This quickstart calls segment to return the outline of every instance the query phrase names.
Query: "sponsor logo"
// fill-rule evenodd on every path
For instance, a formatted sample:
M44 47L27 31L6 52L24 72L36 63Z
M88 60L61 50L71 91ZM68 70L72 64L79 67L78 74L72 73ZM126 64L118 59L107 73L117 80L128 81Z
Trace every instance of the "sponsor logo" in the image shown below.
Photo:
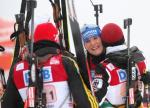
M48 67L43 67L42 70L43 82L48 82L53 81L51 69L51 66L46 66ZM25 70L24 72L23 70L23 77L25 86L28 86L29 82L29 70Z
M135 67L130 68L132 69L132 80L136 80L137 72L137 68Z
M105 66L111 71L115 69L115 66L114 68L113 64L110 63Z
M125 70L121 69L120 68L117 72L119 77L119 81L122 82L126 81L127 79L127 75Z
M51 66L45 66L47 67L43 67L42 70L43 80L44 82L48 82L53 81L52 75Z
M52 59L51 57L50 64L60 64L60 62L57 58L53 57Z
M29 70L25 70L24 72L23 70L23 74L24 84L26 86L28 86L29 82Z
M102 76L96 76L92 82L92 86L94 91L97 91L102 88L103 84L103 80L102 79L101 80Z
M19 63L16 67L16 71L18 71L24 69L24 63Z
M84 36L85 37L90 35L97 34L98 36L97 30L90 30L88 31L83 34Z

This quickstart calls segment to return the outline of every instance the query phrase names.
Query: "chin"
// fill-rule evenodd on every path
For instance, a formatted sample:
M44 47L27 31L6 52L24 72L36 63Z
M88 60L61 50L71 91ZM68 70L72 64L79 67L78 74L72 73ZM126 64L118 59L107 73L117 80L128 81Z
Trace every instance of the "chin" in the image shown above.
M93 55L98 56L102 53L97 53Z
M97 56L98 56L102 53L100 52L93 52L92 55Z
M97 56L101 54L102 52L102 50L100 49L96 51L95 52L95 56Z

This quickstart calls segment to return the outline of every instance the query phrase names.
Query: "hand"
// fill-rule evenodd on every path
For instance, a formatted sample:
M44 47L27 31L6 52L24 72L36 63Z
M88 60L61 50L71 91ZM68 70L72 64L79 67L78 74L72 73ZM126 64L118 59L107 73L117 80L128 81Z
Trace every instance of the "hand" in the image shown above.
M142 101L142 99L141 92L138 90L136 90L134 94L135 94L135 108L137 108L141 105Z
M150 84L150 72L147 71L147 72L141 75L141 82L142 80L144 84Z
M2 98L4 93L5 89L1 88L0 89L0 100Z

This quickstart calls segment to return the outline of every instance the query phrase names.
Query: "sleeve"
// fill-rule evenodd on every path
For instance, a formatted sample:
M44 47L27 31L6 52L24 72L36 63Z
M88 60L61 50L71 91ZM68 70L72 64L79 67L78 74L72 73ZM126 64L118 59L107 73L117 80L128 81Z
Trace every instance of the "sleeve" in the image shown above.
M96 74L95 73L95 77L92 82L92 85L94 89L95 93L95 95L99 103L100 106L103 102L104 102L108 88L109 84L109 75L106 70L102 65L103 64L98 64L95 70Z
M144 61L139 61L141 62L137 62L136 65L137 68L140 75L143 75L141 74L145 73L146 69L146 65Z
M4 94L2 100L1 107L4 108L23 108L24 103L23 102L15 85L13 80L13 76L14 75L10 74L7 82L7 86Z
M76 105L76 108L98 108L98 104L95 97L93 96L92 95L90 91L88 90L83 81L79 72L78 66L77 66L76 62L72 59L68 57L64 57L63 59L63 63L67 73L68 77L68 82L70 90Z
M142 81L143 81L144 84L149 84L150 82L150 74L147 70L146 72L146 65L144 61L141 61L136 63L136 67L138 72L138 76L141 76L137 78L140 79Z

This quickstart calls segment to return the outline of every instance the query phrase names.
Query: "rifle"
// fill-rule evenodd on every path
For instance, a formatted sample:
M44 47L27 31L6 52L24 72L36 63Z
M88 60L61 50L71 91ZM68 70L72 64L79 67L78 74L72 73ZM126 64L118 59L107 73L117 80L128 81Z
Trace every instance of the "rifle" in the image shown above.
M103 11L103 9L102 4L95 4L91 1L93 0L90 0L90 1L94 8L96 20L96 23L99 27L99 13L98 12L102 13Z
M62 29L62 22L63 18L61 13L60 2L59 0L55 0L54 2L51 0L49 0L52 6L53 10L53 16L54 22L56 26L59 31L59 42L61 49L64 49L64 43L63 39L64 37ZM66 45L65 46L67 49Z
M34 48L33 44L34 40L33 34L34 28L34 7L35 9L37 4L35 0L28 0L27 3L27 10L29 14L30 15L26 17L29 19L26 19L28 22L31 17L31 28L30 45L30 52L28 60L30 65L30 70L29 77L30 75L29 83L28 94L28 98L25 104L25 108L27 107L28 108L46 108L46 94L43 90L43 82L42 69L38 69L37 67L38 61L37 63L37 58L33 53L33 46Z
M147 104L147 108L150 108L150 102L149 104L150 100L149 93L150 87L149 89L150 85L150 70L148 70L146 71L145 69L144 74L143 73L141 77L141 81L143 81L144 85L144 93L145 91L144 96L145 96L143 101L145 102L146 100Z
M54 2L51 0L49 0L51 3L53 10L53 15L54 21L56 26L59 31L59 42L62 50L64 50L64 49L68 51L70 50L69 39L68 31L67 18L66 5L64 1L62 0L54 0Z
M14 55L13 59L12 66L16 63L17 58L19 58L19 56L18 56L20 52L20 46L24 46L23 45L24 43L21 45L20 44L20 40L23 40L18 38L23 38L21 37L25 38L25 31L24 26L25 14L26 4L26 0L22 0L21 6L20 13L15 15L16 21L16 23L14 25L14 32L12 35L11 33L10 40L12 40L16 39L15 50L14 51ZM17 29L16 30L16 25L18 25Z
M134 108L135 101L134 96L134 81L136 80L137 72L136 74L136 69L133 62L131 61L130 46L130 26L132 23L132 19L130 18L128 18L124 20L124 29L127 29L127 45L128 53L127 57L128 55L127 59L128 57L127 70L127 76L126 91L126 108Z
M36 88L35 89L36 84L35 86L36 80L36 69L35 58L33 56L33 44L34 38L33 38L34 22L34 9L36 6L36 1L34 0L28 0L27 3L27 11L30 12L31 12L31 35L30 40L31 38L30 47L30 54L28 59L29 59L30 68L29 77L30 75L29 82L28 92L27 95L28 93L27 98L27 106L25 102L26 107L25 105L25 107L30 108L35 108L35 94L36 90L35 92Z

